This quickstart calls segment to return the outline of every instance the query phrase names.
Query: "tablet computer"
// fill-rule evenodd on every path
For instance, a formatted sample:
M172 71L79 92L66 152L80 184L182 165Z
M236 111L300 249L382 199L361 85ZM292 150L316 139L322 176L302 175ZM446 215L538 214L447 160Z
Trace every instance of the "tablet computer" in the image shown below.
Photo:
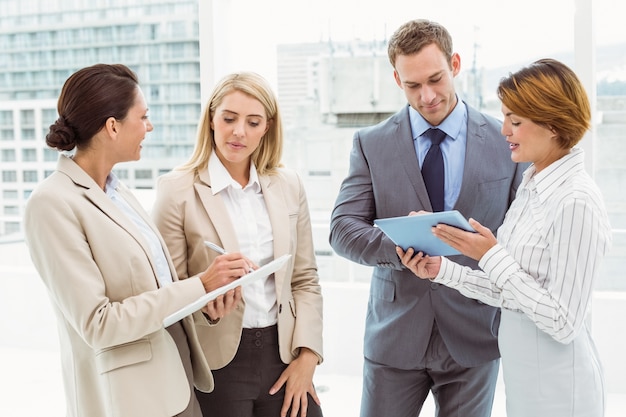
M467 220L456 210L380 219L375 219L374 224L382 230L396 245L401 247L405 252L409 247L413 248L415 252L422 252L430 256L441 256L456 255L461 254L457 250L446 244L438 238L433 235L431 228L441 223L449 225L469 231L475 232Z
M291 258L291 254L285 254L262 266L258 269L251 272L230 283L208 293L202 296L195 301L182 308L168 316L163 321L164 327L167 327L185 317L199 310L209 302L232 289L260 279L265 278L277 271Z

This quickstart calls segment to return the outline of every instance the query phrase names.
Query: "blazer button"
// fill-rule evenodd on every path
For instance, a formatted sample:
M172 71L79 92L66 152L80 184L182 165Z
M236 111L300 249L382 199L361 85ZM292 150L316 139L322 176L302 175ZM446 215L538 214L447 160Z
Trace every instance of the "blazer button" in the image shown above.
M432 283L430 284L431 288L431 289L436 290L438 289L439 285L442 285L437 283Z

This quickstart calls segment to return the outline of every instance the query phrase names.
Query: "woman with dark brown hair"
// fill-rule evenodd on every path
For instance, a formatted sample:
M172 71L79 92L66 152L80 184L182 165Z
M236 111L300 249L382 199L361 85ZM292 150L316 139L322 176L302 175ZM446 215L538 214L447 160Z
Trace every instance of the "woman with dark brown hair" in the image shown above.
M188 279L179 282L168 251L156 227L138 201L111 171L116 163L139 159L143 140L153 127L148 118L148 109L135 74L126 66L99 64L81 69L68 78L58 100L58 120L52 125L46 139L48 145L61 151L75 151L73 156L60 155L57 170L36 187L28 201L25 213L25 234L33 262L46 286L57 318L68 417L202 416L192 386L206 392L213 390L213 378L202 354L191 318L187 317L166 328L162 327L164 318L205 294L243 275L248 267L248 261L236 253L221 266L215 263ZM240 298L240 290L234 290L204 308L209 314L225 315Z

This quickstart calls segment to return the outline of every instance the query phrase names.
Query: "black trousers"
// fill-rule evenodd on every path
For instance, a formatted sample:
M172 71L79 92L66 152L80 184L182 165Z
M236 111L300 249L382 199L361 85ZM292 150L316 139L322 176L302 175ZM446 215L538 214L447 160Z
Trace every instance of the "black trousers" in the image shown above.
M251 329L243 329L242 336L237 353L232 361L224 368L212 371L215 382L215 390L210 393L204 393L196 390L196 394L202 410L203 417L279 417L283 402L285 390L285 386L278 392L273 395L268 394L270 389L287 366L280 360L279 351L277 325L265 328ZM308 401L307 417L322 417L321 409L309 394Z

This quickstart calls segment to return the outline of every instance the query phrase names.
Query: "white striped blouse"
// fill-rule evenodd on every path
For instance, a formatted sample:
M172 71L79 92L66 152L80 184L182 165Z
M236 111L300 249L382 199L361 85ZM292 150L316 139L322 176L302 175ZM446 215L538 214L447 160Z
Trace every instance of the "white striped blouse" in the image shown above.
M575 147L570 153L536 174L532 165L526 171L516 196L497 234L498 244L489 250L479 261L480 271L461 266L442 257L441 269L434 281L456 289L466 296L503 308L523 312L542 330L561 343L568 343L577 336L585 321L601 261L611 246L611 230L601 193L584 168L584 152Z

